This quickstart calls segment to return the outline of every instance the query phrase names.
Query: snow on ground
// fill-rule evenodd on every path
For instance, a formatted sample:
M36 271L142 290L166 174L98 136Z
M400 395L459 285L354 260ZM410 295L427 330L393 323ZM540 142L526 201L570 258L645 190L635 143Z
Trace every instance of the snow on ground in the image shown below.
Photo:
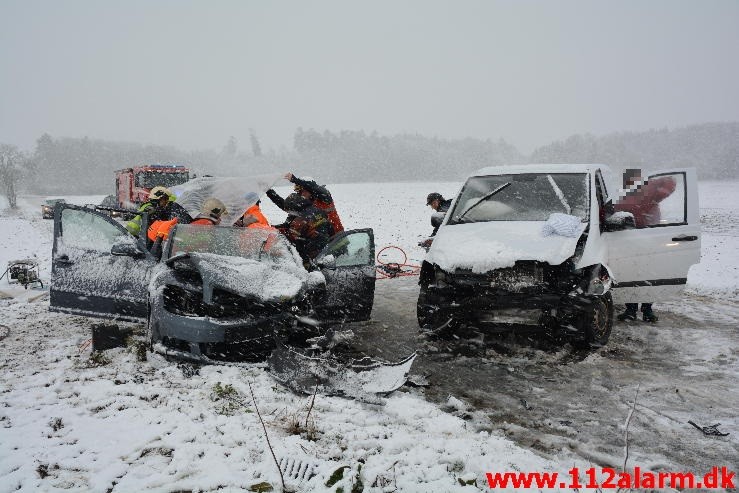
M465 491L456 478L482 480L482 471L521 468L528 470L553 470L558 466L498 436L467 430L465 422L410 393L396 393L381 407L346 399L317 396L306 426L311 397L294 395L271 379L261 367L244 368L209 366L188 377L179 366L149 354L148 362L139 362L132 352L122 348L105 353L111 362L98 367L88 359L89 353L78 348L87 336L89 321L83 318L37 313L43 305L25 304L6 309L11 333L4 343L2 398L0 413L0 491L70 489L80 491L170 491L231 489L244 488L266 481L276 487L280 482L275 464L264 442L263 430L251 398L252 389L278 459L299 461L316 474L285 481L301 491L349 491L360 469L367 488L373 483L397 485L399 491ZM331 488L324 486L332 472L347 465L344 479ZM233 386L233 401L216 395L218 386ZM34 324L22 324L23 319L35 317Z
M192 369L149 354L148 361L138 361L135 348L104 352L105 360L92 360L86 345L93 319L50 313L40 290L10 287L1 280L0 290L13 298L0 301L0 339L4 351L0 357L0 491L117 491L238 490L266 481L279 490L280 480L252 402L250 383L277 458L283 461L288 486L301 491L350 491L360 477L366 491L471 491L463 483L474 480L480 489L486 489L485 471L568 471L573 465L590 466L568 449L547 457L516 444L494 430L479 432L465 420L424 400L420 391L412 389L390 395L383 407L339 398L317 396L309 416L311 397L292 394L269 377L262 367L202 367L194 376ZM406 251L410 262L420 262L424 253L417 245L431 230L425 196L435 190L451 198L460 184L391 183L330 186L346 228L374 227L377 246L398 245ZM702 183L703 259L689 274L689 289L705 298L707 307L718 307L717 297L737 296L739 219L731 183ZM40 218L41 197L23 197L20 212L0 212L0 267L10 260L36 256L40 262L42 278L49 279L52 222ZM661 304L662 310L735 325L739 317L732 303L725 313L700 312L701 302ZM280 222L285 215L266 200L262 206L271 221ZM325 486L330 474L346 465L344 476L331 487ZM64 197L72 203L100 203L101 197ZM712 356L701 350L694 371L700 371L700 360ZM717 359L720 355L722 343L715 346ZM278 189L284 196L290 189Z

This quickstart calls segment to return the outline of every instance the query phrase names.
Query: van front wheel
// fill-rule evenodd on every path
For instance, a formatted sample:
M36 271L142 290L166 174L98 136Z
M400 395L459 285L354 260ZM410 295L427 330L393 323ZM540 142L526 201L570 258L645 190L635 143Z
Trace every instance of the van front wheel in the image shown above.
M614 314L614 307L611 294L606 293L593 299L593 307L581 314L579 320L579 328L584 337L583 342L592 347L599 347L605 345L608 341L612 330Z

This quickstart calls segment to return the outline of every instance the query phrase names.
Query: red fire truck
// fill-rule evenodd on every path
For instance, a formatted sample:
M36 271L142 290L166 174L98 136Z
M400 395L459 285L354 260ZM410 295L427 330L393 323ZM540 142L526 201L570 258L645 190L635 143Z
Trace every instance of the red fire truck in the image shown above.
M157 164L123 169L115 171L116 175L116 199L118 207L129 208L134 208L147 201L150 190L156 186L170 187L184 183L189 180L189 169L183 165L175 164L165 165Z

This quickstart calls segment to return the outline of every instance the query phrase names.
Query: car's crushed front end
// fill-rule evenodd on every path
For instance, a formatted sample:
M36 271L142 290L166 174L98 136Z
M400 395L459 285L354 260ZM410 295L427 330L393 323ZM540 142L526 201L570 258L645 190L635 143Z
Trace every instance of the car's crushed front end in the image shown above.
M244 361L264 359L266 353L274 347L275 336L290 339L318 335L318 327L299 323L300 317L310 312L314 295L318 297L323 286L320 273L307 273L283 238L273 231L236 228L220 228L204 226L178 226L168 246L168 258L153 277L150 289L151 313L149 323L154 348L162 352L200 361Z
M468 269L457 269L452 273L444 271L438 265L424 264L421 282L427 282L418 310L434 317L437 326L443 326L446 321L476 326L491 332L501 332L513 330L543 332L556 337L580 337L584 335L580 329L583 313L589 313L598 308L594 300L608 283L608 273L600 270L594 281L592 269L575 270L572 258L558 265L529 260L517 261L514 266L496 269L483 273L475 273Z

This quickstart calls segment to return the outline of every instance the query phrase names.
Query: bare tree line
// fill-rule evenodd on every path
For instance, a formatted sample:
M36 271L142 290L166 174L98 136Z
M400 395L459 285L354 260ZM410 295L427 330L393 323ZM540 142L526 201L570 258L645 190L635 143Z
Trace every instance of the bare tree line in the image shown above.
M577 135L538 148L529 156L522 154L512 145L501 139L442 139L409 134L387 136L359 131L336 132L296 129L292 148L264 152L255 131L250 129L248 149L240 149L238 141L231 136L221 150L183 151L174 147L82 138L54 138L47 134L40 136L32 153L23 153L12 145L0 144L0 194L5 195L11 207L15 207L15 197L19 189L32 194L113 194L113 170L151 163L184 163L196 174L231 176L287 171L315 177L323 182L456 181L480 167L531 162L603 163L616 167L643 167L651 169L678 167L698 167L701 179L713 179L739 176L739 122L709 123L680 128L616 133L603 136Z

